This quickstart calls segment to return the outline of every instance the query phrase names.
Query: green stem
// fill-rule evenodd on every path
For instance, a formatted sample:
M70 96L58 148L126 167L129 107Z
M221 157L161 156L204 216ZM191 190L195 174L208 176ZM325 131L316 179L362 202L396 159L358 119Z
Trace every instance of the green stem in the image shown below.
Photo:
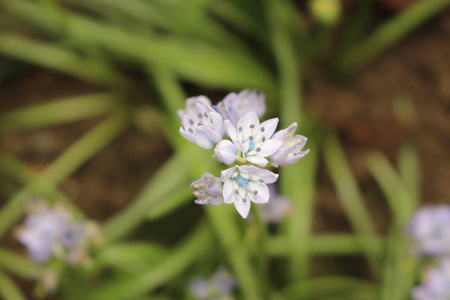
M122 112L115 114L94 129L79 140L65 152L60 156L45 170L40 174L39 178L29 183L26 187L16 194L4 205L0 211L0 236L6 233L16 221L17 222L24 212L26 202L37 191L45 191L45 195L53 194L55 190L55 186L63 181L88 160L120 134L129 124L129 115Z
M371 36L348 52L343 62L344 71L350 72L352 73L357 71L372 60L381 53L405 36L418 26L438 13L450 4L450 0L429 0L425 1L417 1L417 3L410 8L406 10L395 18L382 26L374 33Z
M256 251L258 267L258 273L261 279L259 280L261 288L263 294L266 294L270 292L271 287L269 275L269 265L267 244L268 232L268 227L262 218L261 213L259 207L253 207L253 215L255 218L255 223L257 231Z

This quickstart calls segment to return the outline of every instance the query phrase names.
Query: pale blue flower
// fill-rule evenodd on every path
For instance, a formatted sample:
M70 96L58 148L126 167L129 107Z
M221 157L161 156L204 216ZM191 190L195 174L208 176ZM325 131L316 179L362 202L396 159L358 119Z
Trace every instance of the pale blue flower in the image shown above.
M213 275L211 279L207 280L200 278L195 278L189 285L189 290L192 295L198 300L213 300L232 299L231 292L235 289L236 285L236 281L225 267L220 267Z
M88 226L85 221L75 221L69 210L61 206L57 206L50 208L42 203L34 204L30 212L26 217L23 224L18 230L18 240L26 247L30 259L37 263L42 264L54 257L58 257L63 259L72 264L83 263L87 258L85 250L89 237L86 230Z
M236 166L221 172L221 180L224 182L223 191L224 202L228 204L234 203L237 210L243 218L247 218L250 208L250 202L259 203L267 203L270 196L267 184L276 182L278 175L270 171L253 166Z
M237 159L241 162L250 162L260 166L266 166L269 161L265 158L276 152L280 147L282 143L280 140L271 138L278 124L278 118L270 119L260 124L258 117L255 112L251 111L242 116L238 122L236 127L227 119L224 123L226 132L233 142L238 152L238 156Z
M427 271L424 281L421 285L413 289L412 294L412 298L415 300L450 300L450 258L445 258L440 261L439 265L432 268Z
M223 200L222 191L223 184L219 178L214 176L209 173L204 173L201 178L193 182L190 187L195 189L193 193L197 198L195 201L195 203L203 205L207 204L212 205L217 205L221 204Z
M268 184L270 198L268 202L259 206L261 212L261 216L264 221L270 223L278 223L284 219L293 209L293 202L289 198L279 195L276 188L275 184Z
M203 148L208 149L212 148L217 143L221 141L224 133L224 126L222 116L218 113L208 104L209 100L205 96L200 96L195 98L189 98L187 101L187 106L186 111L178 111L179 115L182 119L182 125L179 130L180 134L186 139L198 145Z
M229 165L235 162L237 158L238 150L237 148L231 141L227 140L223 140L217 144L214 150L214 157L219 161L225 164Z
M276 152L269 156L269 158L273 166L285 166L296 162L309 153L309 149L304 151L301 151L306 143L307 139L306 137L299 135L294 135L294 133L297 128L297 123L293 123L287 128L279 131L274 134L272 138L281 141L281 146Z
M182 122L184 115L188 114L190 115L194 115L198 112L196 107L197 103L207 106L212 106L210 99L205 96L199 96L195 97L191 97L187 99L186 100L186 109L184 110L178 110L178 116Z
M414 249L418 254L431 255L450 255L450 205L440 205L438 206L425 206L416 211L411 220L407 228L407 233L414 243Z
M266 110L265 99L264 94L260 93L247 89L240 92L239 94L233 93L228 94L224 99L215 106L216 111L220 113L225 121L227 118L232 124L236 126L240 118L247 113L251 111L254 111L258 117L262 117Z

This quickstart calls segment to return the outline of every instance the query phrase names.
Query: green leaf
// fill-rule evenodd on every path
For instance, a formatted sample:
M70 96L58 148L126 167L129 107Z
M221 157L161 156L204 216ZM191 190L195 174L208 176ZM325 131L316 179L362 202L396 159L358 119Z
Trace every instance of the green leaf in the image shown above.
M163 260L167 258L168 254L167 250L160 246L155 244L143 242L130 242L126 243L114 244L108 246L100 252L96 260L99 265L110 267L126 273L130 275L134 275L142 273L152 269L156 266Z
M0 132L6 132L28 130L34 130L87 118L109 112L117 107L121 103L116 94L108 93L98 93L67 98L44 103L29 107L17 109L13 111L7 112L0 115Z

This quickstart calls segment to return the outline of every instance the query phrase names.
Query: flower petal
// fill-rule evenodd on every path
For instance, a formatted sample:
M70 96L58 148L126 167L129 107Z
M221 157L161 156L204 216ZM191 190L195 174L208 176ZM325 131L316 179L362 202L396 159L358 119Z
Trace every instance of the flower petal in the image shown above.
M224 202L227 204L230 204L234 202L235 195L234 190L233 181L231 180L226 180L224 184L223 191Z
M268 164L268 160L266 158L259 156L246 156L246 160L257 165L258 165L262 167L266 166Z
M279 120L278 118L273 118L268 120L267 120L260 124L259 129L261 134L267 138L267 139L271 138L277 127Z
M240 196L234 201L235 207L239 214L245 219L246 219L249 213L250 209L250 203L251 203L250 199L242 198Z

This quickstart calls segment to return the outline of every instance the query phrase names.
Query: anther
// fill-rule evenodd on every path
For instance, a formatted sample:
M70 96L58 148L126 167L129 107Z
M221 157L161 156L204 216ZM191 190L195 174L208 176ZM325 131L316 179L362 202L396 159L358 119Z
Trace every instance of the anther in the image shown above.
M239 127L239 132L242 132L243 128L241 127Z
M249 127L252 129L255 127L254 123L253 125L252 123Z

